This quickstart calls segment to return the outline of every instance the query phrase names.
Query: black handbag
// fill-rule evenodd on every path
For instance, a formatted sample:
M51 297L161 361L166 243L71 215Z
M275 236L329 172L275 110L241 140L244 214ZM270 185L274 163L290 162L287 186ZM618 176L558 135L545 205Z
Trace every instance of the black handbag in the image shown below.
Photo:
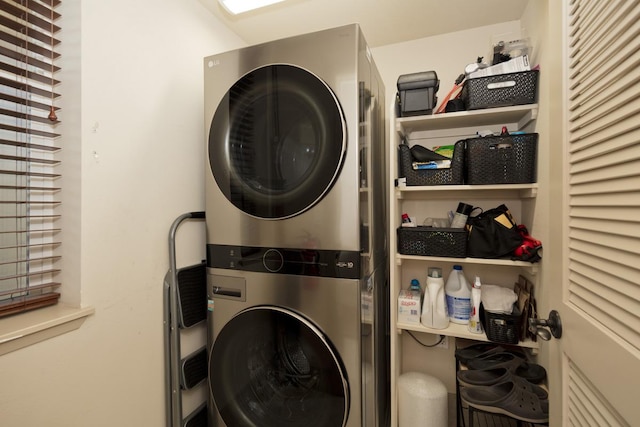
M467 220L468 239L467 244L467 256L481 258L498 258L510 255L517 248L523 243L523 239L517 228L517 225L506 205L503 204L495 208L482 212L475 216L470 216Z

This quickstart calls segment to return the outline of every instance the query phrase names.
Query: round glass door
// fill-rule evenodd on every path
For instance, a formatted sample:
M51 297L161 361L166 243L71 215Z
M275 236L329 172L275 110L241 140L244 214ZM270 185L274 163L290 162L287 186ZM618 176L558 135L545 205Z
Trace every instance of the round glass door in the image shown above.
M340 172L346 148L346 124L338 101L331 89L320 79L308 71L292 65L269 65L252 71L241 78L230 88L218 106L211 124L209 138L209 160L212 172L219 188L230 202L249 215L267 219L283 219L302 213L318 202L331 187Z
M210 390L217 409L226 426L288 427L341 427L345 425L349 406L348 383L340 360L325 337L312 323L297 314L277 307L261 306L242 311L227 323L216 338L209 360Z

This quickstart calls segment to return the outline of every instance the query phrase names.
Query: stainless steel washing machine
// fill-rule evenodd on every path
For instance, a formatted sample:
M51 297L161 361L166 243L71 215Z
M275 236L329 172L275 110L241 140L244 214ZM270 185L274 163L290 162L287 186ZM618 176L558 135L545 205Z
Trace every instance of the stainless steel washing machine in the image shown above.
M205 58L206 180L207 260L209 311L211 417L218 427L268 426L376 427L388 424L388 307L386 150L384 87L359 27L355 24L240 49Z
M222 270L210 272L208 288L215 316L210 316L210 327L214 340L209 360L209 384L214 406L213 415L219 426L296 427L360 426L360 359L347 356L359 354L360 338L359 298L359 280L318 277L311 280L303 276Z

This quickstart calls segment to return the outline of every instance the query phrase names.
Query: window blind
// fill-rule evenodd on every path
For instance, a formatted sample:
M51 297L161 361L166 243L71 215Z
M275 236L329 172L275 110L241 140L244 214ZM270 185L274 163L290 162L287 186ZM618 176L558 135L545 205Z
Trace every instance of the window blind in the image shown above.
M60 16L54 9L60 4L60 0L0 0L0 263L0 317L57 303L60 283L56 280L59 274L59 204L60 189L57 185L60 163L57 157L59 137L55 130L59 122L55 102L59 95L55 91L58 53L55 48L60 43L54 36L60 29L55 23Z

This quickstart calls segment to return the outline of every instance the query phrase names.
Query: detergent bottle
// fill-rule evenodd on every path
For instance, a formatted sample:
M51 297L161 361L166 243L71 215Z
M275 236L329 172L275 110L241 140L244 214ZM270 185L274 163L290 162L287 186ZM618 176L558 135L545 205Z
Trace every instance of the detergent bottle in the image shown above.
M424 326L436 329L443 329L447 327L449 323L449 319L448 314L444 289L444 280L442 276L442 269L433 267L428 269L428 274L426 288L424 294L425 295L422 307L421 322Z
M452 270L447 280L445 291L449 318L451 322L468 325L469 317L471 309L471 288L469 283L465 277L461 265L454 265Z

